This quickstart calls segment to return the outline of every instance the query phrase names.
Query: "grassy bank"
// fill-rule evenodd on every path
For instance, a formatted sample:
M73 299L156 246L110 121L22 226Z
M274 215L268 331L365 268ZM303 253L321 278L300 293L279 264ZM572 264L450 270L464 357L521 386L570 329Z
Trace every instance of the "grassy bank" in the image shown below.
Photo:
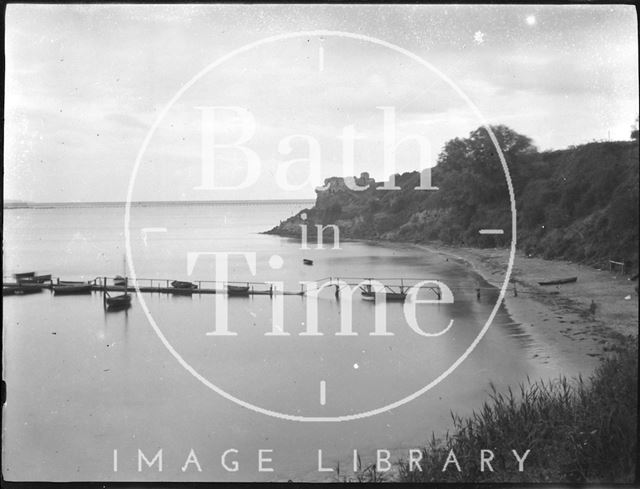
M454 430L443 439L432 439L424 451L420 470L409 471L407 460L399 462L398 473L399 481L411 482L634 482L636 475L637 445L637 394L638 348L635 344L604 361L587 382L580 378L574 381L561 378L554 382L537 382L520 388L520 392L502 394L495 391L481 409L468 418L463 419L453 414ZM480 449L492 449L496 456L491 464L495 472L480 470ZM527 449L531 450L521 474L511 452L512 448L522 455ZM462 470L458 472L454 464L449 464L446 472L441 471L451 449L453 450Z

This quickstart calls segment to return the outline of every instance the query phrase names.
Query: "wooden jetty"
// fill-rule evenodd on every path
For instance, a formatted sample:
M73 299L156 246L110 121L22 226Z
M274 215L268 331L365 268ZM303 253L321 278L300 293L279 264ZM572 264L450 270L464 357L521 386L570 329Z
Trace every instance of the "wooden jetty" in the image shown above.
M225 282L221 284L215 281L195 281L191 282L163 279L137 278L134 285L133 280L125 278L127 285L122 284L122 277L116 280L108 277L98 277L93 290L115 292L134 292L138 290L143 293L162 293L183 295L214 294L226 294L236 296L265 295L272 296L276 294L287 295L303 295L304 291L284 291L280 292L274 289L273 285L262 282Z
M3 281L3 295L18 295L32 292L31 288L40 290L49 289L57 293L70 290L75 286L87 287L89 292L118 293L126 294L138 292L145 293L162 293L172 295L192 295L225 294L230 296L243 297L262 295L271 297L275 295L303 296L313 290L332 289L338 298L342 289L348 286L352 293L367 299L367 294L362 292L378 293L387 300L404 300L411 288L421 282L432 282L421 285L420 289L430 294L433 299L440 300L443 292L437 283L437 279L417 278L369 278L347 277L327 277L309 282L307 289L302 283L299 290L280 291L268 282L240 282L194 281L190 282L170 279L142 278L132 279L117 275L113 277L97 277L92 280L82 282L57 279L44 283L32 283L26 284L22 281L8 282ZM464 289L454 288L450 290L470 290L476 293L476 298L480 300L481 290L488 289L495 290L495 287L479 287L476 286ZM518 295L513 282L514 295Z

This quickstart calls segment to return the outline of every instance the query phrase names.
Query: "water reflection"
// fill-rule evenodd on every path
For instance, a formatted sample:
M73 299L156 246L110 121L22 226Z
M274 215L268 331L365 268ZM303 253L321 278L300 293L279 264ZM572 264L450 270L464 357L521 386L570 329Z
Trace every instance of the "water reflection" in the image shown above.
M205 387L173 358L150 327L138 297L134 295L131 308L107 314L101 293L67 299L46 294L3 297L4 353L9 401L4 410L5 447L3 462L15 476L37 480L173 480L177 481L318 480L324 476L315 472L319 447L327 456L326 465L347 458L356 447L365 459L378 448L422 447L433 429L440 434L449 427L451 410L464 415L484 400L491 380L496 386L515 385L527 378L554 375L528 359L526 327L515 325L503 309L472 355L444 381L413 402L378 416L349 423L322 424L285 422L242 408ZM140 276L171 279L212 280L211 266L196 267L192 276L186 276L185 254L197 243L219 251L245 249L256 251L258 266L254 277L243 262L232 263L230 275L234 281L284 281L286 290L299 291L299 280L318 280L327 276L437 278L453 290L456 304L419 307L418 322L425 331L439 331L454 317L454 327L438 338L419 338L406 324L401 303L386 304L388 337L371 336L375 323L375 307L356 296L352 304L354 336L337 337L344 308L344 300L336 300L333 289L323 292L318 299L318 327L323 336L300 337L307 325L307 297L284 296L284 328L291 336L271 338L273 300L266 295L229 300L229 328L239 336L215 338L205 334L215 326L215 295L144 294L144 302L171 344L198 372L240 398L266 408L302 415L332 416L363 411L393 402L427 384L451 364L474 339L495 303L499 292L483 289L480 301L476 295L478 277L462 264L414 249L394 249L357 243L342 243L342 250L309 250L305 256L314 260L314 267L303 266L298 242L282 238L247 233L266 229L287 211L249 212L245 209L228 222L242 223L241 230L223 227L220 210L208 210L187 226L185 219L191 209L148 209L145 222L180 230L136 247L135 264ZM86 225L105 258L96 264L94 251L54 263L45 260L41 242L27 232L7 237L11 265L45 270L69 279L89 274L113 276L121 272L121 243L112 233L121 227L121 213L110 210L98 220L94 210L73 212L58 216L30 214L26 220L35 236L52 236L50 256L64 256L70 232ZM139 447L149 453L163 447L167 458L163 473L138 473L134 458ZM239 449L240 472L231 474L214 462L226 448ZM275 473L257 473L255 455L258 448L274 449ZM203 473L180 471L190 449L195 448L203 462ZM286 265L280 270L269 269L267 260L277 253ZM112 450L119 449L123 458L118 473L112 472ZM326 386L326 404L320 404L320 382ZM210 229L215 216L221 228ZM67 222L60 230L50 223Z

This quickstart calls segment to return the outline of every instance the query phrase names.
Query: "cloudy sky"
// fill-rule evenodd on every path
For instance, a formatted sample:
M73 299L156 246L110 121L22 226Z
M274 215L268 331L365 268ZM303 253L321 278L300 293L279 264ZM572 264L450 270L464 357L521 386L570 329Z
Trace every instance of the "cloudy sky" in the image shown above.
M447 139L466 135L481 124L472 108L439 73L443 74L471 100L490 124L503 123L532 138L539 149L556 149L593 140L627 140L638 111L637 18L632 6L305 6L232 6L8 5L6 16L5 148L5 198L44 202L69 201L124 201L138 153L154 122L158 125L142 155L133 188L133 200L216 200L314 197L313 188L326 177L368 171L378 179L384 178L384 113L394 109L396 140L415 138L399 145L395 163L398 171L417 169L421 161L434 161ZM343 31L387 41L423 59L430 68L389 47L364 40L330 35L292 37L254 46L212 67L217 60L246 45L271 36L311 30ZM343 129L353 127L353 165L349 164L350 145ZM255 154L256 170L250 175L247 169L247 153ZM220 147L245 137L244 149ZM224 110L202 107L234 107Z

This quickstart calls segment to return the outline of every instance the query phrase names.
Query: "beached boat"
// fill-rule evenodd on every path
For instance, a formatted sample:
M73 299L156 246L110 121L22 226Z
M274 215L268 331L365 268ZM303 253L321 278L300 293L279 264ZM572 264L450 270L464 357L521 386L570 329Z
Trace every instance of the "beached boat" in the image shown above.
M557 279L546 281L538 282L540 286L554 285L558 285L562 284L573 283L577 281L577 277L571 277L562 279Z
M90 294L92 291L92 284L84 282L74 283L66 283L61 281L59 284L52 286L53 291L54 295L71 295Z
M131 295L127 293L115 296L109 296L106 291L104 300L105 306L107 310L119 310L128 308L131 304Z
M231 285L227 285L227 291L229 295L234 296L248 296L249 294L249 285L243 286Z
M394 292L387 290L378 293L378 295L382 297L387 301L401 302L405 301L407 295L403 292ZM376 293L369 284L368 286L361 286L361 295L364 300L375 301L376 299Z
M303 264L308 265L313 265L313 260L307 259L303 259Z

